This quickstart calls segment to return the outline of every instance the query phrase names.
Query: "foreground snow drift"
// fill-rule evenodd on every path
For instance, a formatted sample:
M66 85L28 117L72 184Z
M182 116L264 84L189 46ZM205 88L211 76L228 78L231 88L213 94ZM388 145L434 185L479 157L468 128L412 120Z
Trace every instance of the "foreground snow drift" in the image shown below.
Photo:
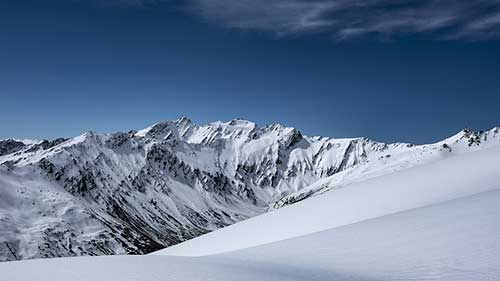
M297 281L306 279L300 277L290 276L285 272L269 270L261 271L252 266L229 263L214 262L190 258L154 256L104 256L100 257L60 258L53 259L33 260L16 262L0 263L0 281L112 281L214 281L232 281L236 280L249 281Z
M500 148L496 147L475 152L459 155L431 164L405 170L400 172L353 184L295 204L239 223L159 251L154 254L178 255L183 256L199 256L222 253L265 244L329 229L415 208L429 205L494 189L500 188L500 166L497 161L500 157ZM454 218L448 223L454 223L461 218Z
M71 258L51 259L0 263L0 281L62 281L71 280L94 281L136 281L153 280L157 281L190 280L204 281L213 280L221 281L244 280L248 281L331 280L499 280L500 276L500 208L500 189L446 202L336 228L321 232L261 246L213 256L195 257L164 256L160 255Z
M495 190L430 206L366 221L305 236L226 254L222 256L240 264L273 263L277 268L287 267L296 271L302 270L311 272L311 276L318 276L317 280L335 280L335 274L341 273L370 280L500 280L500 191Z

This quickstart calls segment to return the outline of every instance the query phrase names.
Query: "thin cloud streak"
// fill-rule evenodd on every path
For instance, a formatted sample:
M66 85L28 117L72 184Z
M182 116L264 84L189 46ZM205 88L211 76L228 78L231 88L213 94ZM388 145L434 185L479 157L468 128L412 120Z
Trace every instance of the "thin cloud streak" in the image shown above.
M438 39L466 39L475 40L496 39L500 38L500 0L364 0L214 0L186 0L189 10L207 21L216 23L228 28L247 30L267 31L281 35L292 35L322 32L339 40L343 40L370 35L376 35L388 38L400 36L417 34L428 35Z

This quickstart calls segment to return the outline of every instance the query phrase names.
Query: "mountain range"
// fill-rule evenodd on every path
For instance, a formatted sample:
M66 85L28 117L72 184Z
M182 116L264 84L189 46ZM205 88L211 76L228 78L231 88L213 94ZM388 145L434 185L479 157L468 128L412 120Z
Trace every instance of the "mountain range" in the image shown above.
M150 253L267 212L272 212L305 199L327 193L334 197L337 190L349 189L350 185L413 168L439 162L455 156L500 146L499 126L487 131L475 132L467 128L437 143L421 145L406 143L383 143L364 138L334 138L305 136L299 130L277 124L262 126L242 119L198 125L186 118L176 120L159 122L142 130L104 134L89 132L71 139L61 138L39 141L8 139L0 141L0 261L70 256Z

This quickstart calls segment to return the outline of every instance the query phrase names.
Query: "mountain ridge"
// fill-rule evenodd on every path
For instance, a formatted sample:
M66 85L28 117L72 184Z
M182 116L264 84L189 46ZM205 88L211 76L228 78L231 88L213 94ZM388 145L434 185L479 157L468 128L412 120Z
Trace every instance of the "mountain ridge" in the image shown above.
M0 238L0 260L10 260L45 257L135 253L140 254L160 249L254 216L342 186L348 183L439 160L453 155L481 149L499 143L498 127L485 132L466 130L435 144L417 145L402 143L386 144L363 138L335 138L305 136L297 129L276 124L260 126L250 121L242 119L198 125L184 117L176 120L158 122L144 129L104 134L88 132L74 138L47 140L25 144L0 141L0 162L0 199Z

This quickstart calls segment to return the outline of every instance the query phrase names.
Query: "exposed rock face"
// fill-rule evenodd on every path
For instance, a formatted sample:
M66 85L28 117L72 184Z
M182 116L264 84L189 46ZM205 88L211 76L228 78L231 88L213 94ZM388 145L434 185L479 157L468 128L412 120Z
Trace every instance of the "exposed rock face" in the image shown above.
M0 140L0 156L1 156L13 153L18 151L22 149L25 145L23 142L11 139L8 139L4 140Z
M271 207L278 208L342 186L349 182L375 176L474 149L481 149L498 140L498 129L481 133L466 131L437 144L418 146L407 144L387 144L375 142L365 138L339 139L303 136L298 130L276 124L260 127L249 121L238 119L226 123L217 122L202 126L194 125L187 117L174 121L161 122L142 130L101 135L90 132L72 139L59 139L28 144L12 140L0 141L0 260L10 260L45 257L112 254L143 254L168 246L267 211Z

